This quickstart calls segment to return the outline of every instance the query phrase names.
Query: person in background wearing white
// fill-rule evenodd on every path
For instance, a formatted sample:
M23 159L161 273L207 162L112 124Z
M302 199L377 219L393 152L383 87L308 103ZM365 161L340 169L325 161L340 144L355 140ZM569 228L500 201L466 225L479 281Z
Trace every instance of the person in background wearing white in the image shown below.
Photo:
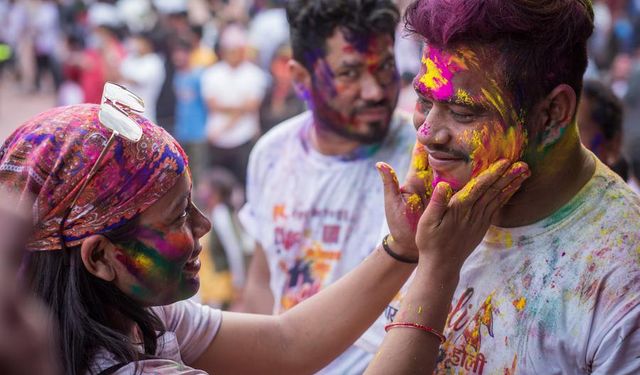
M410 118L396 112L400 81L394 51L394 36L401 13L390 0L305 0L289 2L287 8L291 32L292 58L289 62L290 73L297 91L304 98L310 110L277 125L260 139L252 152L248 171L247 202L239 216L244 228L256 243L243 296L245 312L281 314L329 287L369 256L380 240L380 230L384 223L383 192L379 185L376 163L382 161L394 166L402 177L410 165L411 150L416 140ZM346 375L361 374L374 357L376 348L365 348L356 342L320 373Z
M248 44L247 32L239 25L232 24L222 31L219 46L221 60L205 71L202 78L202 92L208 108L207 130L207 137L211 146L211 165L227 167L244 186L246 178L246 171L249 155L255 140L259 134L259 108L265 94L267 83L267 76L259 67L246 60L246 52Z
M124 85L143 99L145 106L145 117L153 121L156 121L156 103L163 83L165 78L165 71L163 59L155 51L154 45L150 36L144 33L140 33L130 37L126 43L128 53L120 68L121 80Z
M34 83L37 90L41 90L43 76L46 71L50 73L53 81L54 89L58 89L62 81L56 54L61 33L60 26L60 18L57 6L54 1L47 0L43 0L36 6L33 16L32 25L34 32L34 42L36 62L36 75Z

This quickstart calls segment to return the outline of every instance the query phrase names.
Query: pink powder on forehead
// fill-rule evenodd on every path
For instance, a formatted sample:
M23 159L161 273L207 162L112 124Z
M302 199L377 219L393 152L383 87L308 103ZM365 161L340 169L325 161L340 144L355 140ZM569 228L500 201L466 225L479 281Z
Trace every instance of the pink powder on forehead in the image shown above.
M445 101L453 97L455 93L452 80L455 73L467 69L467 67L462 58L457 57L436 48L429 48L428 51L422 59L422 63L425 69L424 73L419 79L418 84L420 90L427 94L431 94L435 100Z

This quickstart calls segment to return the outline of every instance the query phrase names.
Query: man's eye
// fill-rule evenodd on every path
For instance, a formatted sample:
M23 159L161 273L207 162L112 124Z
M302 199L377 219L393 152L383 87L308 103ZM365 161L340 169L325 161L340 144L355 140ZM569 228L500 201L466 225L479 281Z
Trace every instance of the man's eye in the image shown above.
M395 69L395 67L396 65L394 60L390 60L386 62L381 66L382 71L383 70L390 70Z
M349 79L354 79L358 78L359 74L357 70L353 69L349 69L349 70L342 71L339 73L338 74L339 77Z
M451 111L451 113L455 120L459 122L466 123L472 122L475 118L475 114L461 113L455 111Z
M426 116L432 108L433 107L433 103L424 99L425 98L418 98L416 106L416 109L420 112Z

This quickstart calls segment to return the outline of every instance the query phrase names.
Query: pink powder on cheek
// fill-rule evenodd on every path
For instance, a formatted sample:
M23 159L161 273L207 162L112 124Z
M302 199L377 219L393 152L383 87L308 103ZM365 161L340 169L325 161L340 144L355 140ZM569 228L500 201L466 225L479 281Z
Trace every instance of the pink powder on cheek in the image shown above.
M155 249L160 254L168 259L175 260L188 259L193 251L193 243L186 233L178 232L167 232L142 226L136 233L138 240L145 242Z

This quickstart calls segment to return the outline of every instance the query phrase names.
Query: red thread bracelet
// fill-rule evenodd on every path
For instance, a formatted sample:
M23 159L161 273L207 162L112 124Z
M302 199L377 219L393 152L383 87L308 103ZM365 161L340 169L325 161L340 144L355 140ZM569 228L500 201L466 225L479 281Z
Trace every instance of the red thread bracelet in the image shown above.
M403 322L399 322L397 323L393 323L387 324L384 328L386 333L393 328L411 328L421 330L425 332L430 333L438 337L442 345L446 341L446 337L441 333L429 327L415 323Z

